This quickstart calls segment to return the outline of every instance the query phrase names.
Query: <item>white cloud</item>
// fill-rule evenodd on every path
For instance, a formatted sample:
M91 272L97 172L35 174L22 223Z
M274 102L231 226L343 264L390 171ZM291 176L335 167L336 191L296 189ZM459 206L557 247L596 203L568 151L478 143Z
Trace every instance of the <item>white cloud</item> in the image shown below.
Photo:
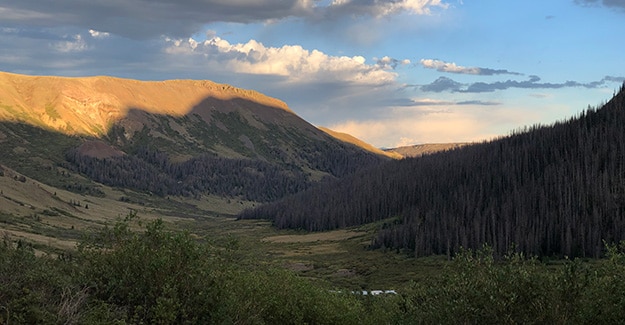
M90 35L94 38L106 38L110 36L111 35L107 32L102 32L91 29L89 29L89 31Z
M373 59L377 61L377 63L376 64L381 67L385 69L394 69L399 65L407 65L411 63L410 60L406 59L400 60L392 58L388 56L385 56L379 59L375 58Z
M198 42L192 38L185 40L176 40L168 39L169 46L165 49L165 53L173 55L178 59L183 55L200 59L200 63L213 66L218 65L232 72L249 74L281 76L290 82L300 83L327 82L343 82L352 84L377 86L390 84L395 81L397 74L386 70L384 66L376 64L367 64L365 58L361 56L330 56L318 50L308 50L299 45L285 45L281 47L268 47L254 40L243 43L232 44L219 37L214 37L203 42Z
M420 61L421 65L425 67L425 68L434 69L441 72L459 73L466 74L472 74L476 75L480 74L480 69L475 67L467 67L459 66L452 62L450 63L438 60L430 59L421 59Z

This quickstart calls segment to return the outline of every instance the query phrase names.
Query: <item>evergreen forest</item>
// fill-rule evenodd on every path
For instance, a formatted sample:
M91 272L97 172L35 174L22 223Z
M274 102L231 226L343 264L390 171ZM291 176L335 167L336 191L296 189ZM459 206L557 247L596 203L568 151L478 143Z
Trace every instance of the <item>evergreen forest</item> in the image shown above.
M325 142L309 140L304 141L297 151L292 153L276 148L271 148L275 161L243 157L237 158L226 157L205 153L181 162L173 161L169 154L148 143L136 144L126 149L130 154L105 158L92 157L81 153L78 147L67 150L62 166L72 171L80 173L97 182L110 186L152 193L161 197L169 195L176 196L199 197L203 195L215 195L257 202L270 202L301 191L314 184L354 173L358 169L379 164L388 159L336 141Z
M321 231L358 225L384 220L370 247L406 251L417 256L445 254L450 257L464 248L477 249L487 244L497 256L503 256L509 249L532 256L551 257L602 257L604 243L618 243L625 238L625 122L625 88L621 87L611 100L598 108L590 108L576 116L547 126L537 125L519 130L495 140L421 157L393 161L359 171L353 175L241 213L240 218L270 219L276 227Z

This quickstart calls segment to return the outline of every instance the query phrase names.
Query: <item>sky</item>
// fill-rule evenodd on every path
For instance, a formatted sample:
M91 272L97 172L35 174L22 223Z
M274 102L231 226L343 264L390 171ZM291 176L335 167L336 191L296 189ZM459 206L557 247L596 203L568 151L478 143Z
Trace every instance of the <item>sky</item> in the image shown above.
M312 124L351 134L373 145L386 148L427 143L466 142L489 140L532 125L545 125L572 117L580 112L609 100L625 79L625 0L448 0L53 0L0 0L0 71L33 75L82 76L105 75L143 80L203 79L258 91L285 101L294 112Z

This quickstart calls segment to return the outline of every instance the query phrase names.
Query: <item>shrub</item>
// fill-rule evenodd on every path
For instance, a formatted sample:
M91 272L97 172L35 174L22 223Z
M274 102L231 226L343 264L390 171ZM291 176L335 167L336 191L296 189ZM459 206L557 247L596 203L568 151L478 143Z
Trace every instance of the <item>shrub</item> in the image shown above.
M213 272L212 255L207 246L198 244L187 232L170 232L165 230L161 219L148 224L143 233L131 232L128 222L121 222L111 229L107 228L92 239L83 243L80 247L85 269L84 278L95 298L104 303L125 311L125 320L135 323L206 323L211 320L211 311L215 309L219 296Z

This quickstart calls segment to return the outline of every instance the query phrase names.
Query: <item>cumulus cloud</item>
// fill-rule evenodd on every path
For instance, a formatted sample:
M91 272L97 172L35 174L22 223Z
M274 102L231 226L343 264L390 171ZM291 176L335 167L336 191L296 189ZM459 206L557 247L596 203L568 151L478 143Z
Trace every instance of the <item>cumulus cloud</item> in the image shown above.
M285 45L281 47L268 47L252 39L246 43L231 44L226 40L216 36L200 43L192 38L185 40L178 40L168 39L169 45L164 51L169 54L176 55L177 60L182 56L196 57L200 63L217 65L232 72L250 74L280 76L290 82L302 83L319 82L329 83L340 82L362 85L378 86L392 84L397 76L394 72L387 71L386 65L374 64L367 64L365 58L361 56L330 56L318 50L308 50L298 45Z
M110 33L106 32L102 32L91 29L89 31L90 35L94 38L106 38L110 36Z
M625 77L606 76L600 80L584 83L573 81L568 81L561 83L550 83L540 82L541 78L537 76L529 76L528 80L521 81L513 80L499 81L490 83L480 82L476 82L468 84L463 84L446 77L441 77L429 84L420 86L419 89L428 92L441 92L446 91L453 92L476 93L492 92L498 90L503 90L511 88L532 89L554 89L578 87L591 88L598 88L607 86L610 83L621 83L625 82Z
M133 0L119 1L97 0L90 1L72 0L55 0L53 6L42 6L40 0L0 0L0 15L2 19L0 26L13 27L26 25L52 28L63 26L71 26L114 34L135 39L149 39L166 35L170 37L187 37L200 30L202 26L216 22L227 22L248 23L277 21L292 17L307 19L333 19L349 16L386 16L406 12L414 14L429 14L432 7L447 8L440 0L403 0L381 1L377 0L359 1L336 0L327 5L321 5L315 0L265 0L243 1L205 0L165 0L155 1Z
M447 62L439 60L429 59L421 59L420 64L424 67L430 69L435 69L440 72L454 73L459 74L482 75L497 75L501 74L522 75L519 73L510 71L502 69L495 69L475 67L466 67L457 65L452 62Z
M376 60L376 64L380 67L384 69L390 69L394 70L398 65L407 65L411 63L410 60L406 59L400 60L396 59L386 56L383 57L379 59L377 58L373 59Z

